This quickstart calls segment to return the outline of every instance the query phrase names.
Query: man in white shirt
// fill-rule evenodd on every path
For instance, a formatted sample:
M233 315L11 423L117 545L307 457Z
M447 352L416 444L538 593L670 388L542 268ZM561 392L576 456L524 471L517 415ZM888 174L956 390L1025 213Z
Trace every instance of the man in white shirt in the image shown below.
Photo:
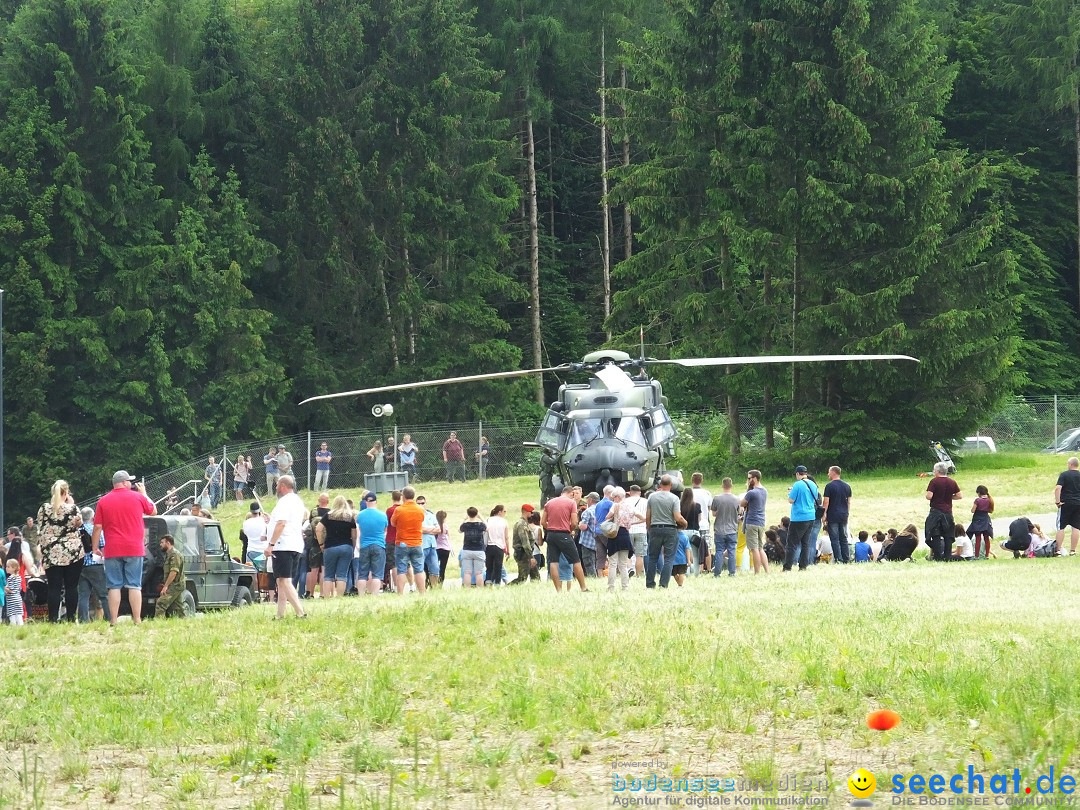
M636 484L630 486L628 494L623 503L623 507L632 509L634 514L629 532L631 541L634 549L635 571L630 573L640 575L644 572L645 558L647 554L647 531L645 521L645 515L647 507L647 500L641 496L641 487Z
M278 478L277 489L279 499L270 516L268 530L270 537L267 548L273 554L273 569L277 587L277 619L284 618L287 604L291 604L298 618L306 616L292 581L299 567L300 557L304 549L302 529L308 511L295 491L295 482L291 475L283 475Z
M242 529L247 541L247 554L244 562L250 562L261 570L265 570L265 554L267 543L267 522L259 503L253 501L249 508L251 515L242 523Z

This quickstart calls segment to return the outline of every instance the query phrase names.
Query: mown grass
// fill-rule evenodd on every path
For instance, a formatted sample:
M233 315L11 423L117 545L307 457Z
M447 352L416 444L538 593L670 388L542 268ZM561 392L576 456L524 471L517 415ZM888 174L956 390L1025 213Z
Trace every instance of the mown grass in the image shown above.
M888 773L1020 770L1029 775L1055 765L1076 774L1080 736L1080 609L1071 598L1080 566L1076 559L1009 560L974 563L832 566L765 577L691 578L685 588L647 592L636 577L630 593L557 593L545 584L482 591L442 590L422 598L382 596L309 603L311 620L272 622L269 606L135 626L0 628L4 723L0 724L0 749L7 779L0 780L0 808L137 806L289 808L312 807L592 807L612 804L610 759L664 759L666 774L769 778L791 774L830 779L844 802L843 782L857 766ZM888 498L900 508L921 494L892 494L907 478L853 480L861 504ZM884 705L902 713L903 724L885 735L865 728L865 712ZM1055 467L1042 464L1017 471L1045 489ZM451 501L455 489L430 485L426 494ZM480 499L489 493L457 486L459 497Z

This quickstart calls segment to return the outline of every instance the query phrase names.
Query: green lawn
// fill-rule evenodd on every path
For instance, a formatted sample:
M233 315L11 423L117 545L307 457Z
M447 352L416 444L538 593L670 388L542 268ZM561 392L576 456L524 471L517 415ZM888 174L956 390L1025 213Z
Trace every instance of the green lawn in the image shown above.
M845 781L861 766L876 773L881 805L892 774L978 772L1080 771L1080 610L1074 598L1080 558L977 562L820 566L803 573L689 579L685 588L647 592L636 577L629 593L557 593L547 584L479 591L449 589L428 594L308 602L311 620L272 622L269 605L135 627L0 627L4 719L0 731L5 778L0 783L0 808L129 807L157 806L202 808L611 807L613 759L655 763L614 769L622 776L829 779L832 803L849 803ZM852 478L858 525L890 526L925 514L921 482L911 473ZM983 482L1010 510L1042 511L1062 459L1035 459L1034 465L957 476L966 495ZM456 521L464 506L533 501L528 480L422 488L433 506L446 505ZM871 732L864 723L868 710L893 707L904 719L891 733ZM776 496L768 519L780 518ZM779 496L787 485L765 482Z

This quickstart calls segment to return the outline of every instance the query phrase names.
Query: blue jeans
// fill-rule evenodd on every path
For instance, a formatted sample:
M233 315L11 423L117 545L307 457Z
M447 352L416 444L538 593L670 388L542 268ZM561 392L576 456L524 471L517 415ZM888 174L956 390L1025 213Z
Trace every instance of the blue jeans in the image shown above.
M294 587L297 591L298 596L303 597L306 595L306 577L308 570L307 555L303 551L300 555L296 573L294 574L293 581Z
M659 586L667 589L671 576L672 564L678 544L678 532L675 526L669 526L658 527L654 526L648 529L648 554L645 562L646 588L656 588L656 572L660 554L663 550L664 559L659 580Z
M323 562L324 572L324 581L341 582L347 582L348 574L352 564L354 551L353 545L347 545L333 546L324 550Z
M722 572L724 563L723 562L724 553L726 552L728 556L727 563L727 568L729 576L735 576L736 566L737 533L732 533L728 534L717 534L716 539L713 572L715 576L720 576Z
M211 482L209 486L209 495L212 508L216 508L220 503L222 499L222 488L220 483Z
M849 535L848 532L847 519L830 521L827 526L832 548L834 562L848 564L850 560Z
M358 586L368 581L369 576L377 580L383 580L386 563L386 548L381 545L370 545L361 547L359 556L356 560Z
M144 562L144 556L122 556L118 557L105 558L104 563L106 585L111 590L117 590L124 589L141 591Z
M424 567L426 575L437 577L440 575L440 565L436 547L423 548L424 554Z
M97 565L84 565L81 571L78 586L78 607L77 612L79 623L85 623L89 621L89 608L91 591L96 594L102 607L105 620L111 622L111 615L108 603L108 590L106 586L104 564Z
M357 585L358 572L359 568L359 559L354 556L348 569L346 583L346 593L351 593Z
M558 562L558 566L560 581L570 583L573 579L573 567L564 554L560 554Z
M410 568L414 574L420 574L424 573L424 556L422 547L418 546L413 546L397 545L395 548L395 561L397 574L402 575L407 574Z
M812 561L812 548L813 542L811 531L815 520L792 521L789 528L785 558L783 567L784 571L790 570L797 557L800 570L806 569Z

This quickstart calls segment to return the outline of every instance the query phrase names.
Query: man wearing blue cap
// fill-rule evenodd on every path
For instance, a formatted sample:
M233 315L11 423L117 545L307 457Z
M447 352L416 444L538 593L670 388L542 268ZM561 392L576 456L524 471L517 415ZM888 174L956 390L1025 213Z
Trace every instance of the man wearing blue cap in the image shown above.
M813 541L811 529L816 519L816 507L819 495L816 484L808 477L808 472L805 466L800 465L795 468L795 484L790 488L788 501L791 505L791 521L783 570L790 571L798 555L799 570L806 570L811 563Z

